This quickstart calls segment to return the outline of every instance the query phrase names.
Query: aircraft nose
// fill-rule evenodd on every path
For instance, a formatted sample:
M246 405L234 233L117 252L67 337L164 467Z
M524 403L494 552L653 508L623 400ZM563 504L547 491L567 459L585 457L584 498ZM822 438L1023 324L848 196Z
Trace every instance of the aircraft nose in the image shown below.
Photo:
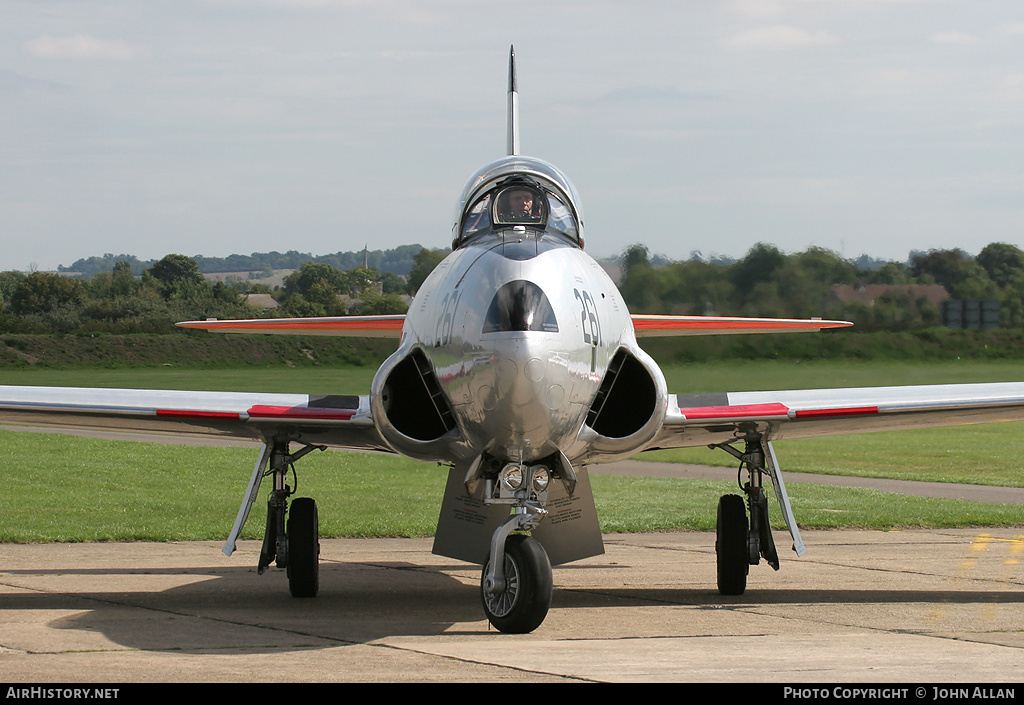
M487 410L493 410L501 399L513 405L522 406L538 400L549 410L556 411L564 406L566 395L564 380L548 379L548 363L539 358L533 358L526 362L521 372L518 364L514 359L504 358L497 363L494 378L494 384L482 384L477 388L476 401Z
M526 407L532 405L541 405L552 412L561 408L565 396L563 380L552 379L548 372L549 362L539 357L531 357L525 360L505 358L498 362L496 376L497 388L494 392L495 400L501 400L514 407Z
M522 449L525 459L529 458L532 450L539 451L564 432L567 401L566 367L537 354L528 353L516 355L506 348L504 355L495 355L490 374L480 377L475 396L477 404L483 410L482 419L485 433L493 443L500 447Z

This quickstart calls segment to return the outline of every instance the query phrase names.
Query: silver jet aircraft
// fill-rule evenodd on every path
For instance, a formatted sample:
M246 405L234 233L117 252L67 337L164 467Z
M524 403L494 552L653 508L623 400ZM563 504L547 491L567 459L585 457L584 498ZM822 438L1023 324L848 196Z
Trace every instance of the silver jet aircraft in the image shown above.
M287 476L301 456L327 446L393 452L450 466L433 552L482 565L481 594L485 616L499 631L519 633L535 630L547 615L553 588L551 567L604 552L586 465L624 459L644 450L705 445L733 454L745 470L743 492L719 500L716 544L719 588L723 594L743 594L749 567L764 560L777 570L779 561L769 524L764 479L769 480L799 556L804 550L772 444L777 439L1024 418L1024 383L892 387L682 395L669 393L662 370L636 342L639 336L806 331L848 325L838 321L631 315L612 281L583 248L583 219L577 192L563 173L547 162L520 155L514 53L509 70L507 155L474 173L459 198L452 251L423 283L406 316L187 322L179 325L211 331L373 336L397 338L398 347L377 372L368 395L306 395L0 386L0 421L66 427L131 429L205 435L257 437L263 444L224 550L230 556L264 477L273 478L259 572L274 564L286 568L291 592L298 597L316 596L319 587L317 506L311 498L292 498Z

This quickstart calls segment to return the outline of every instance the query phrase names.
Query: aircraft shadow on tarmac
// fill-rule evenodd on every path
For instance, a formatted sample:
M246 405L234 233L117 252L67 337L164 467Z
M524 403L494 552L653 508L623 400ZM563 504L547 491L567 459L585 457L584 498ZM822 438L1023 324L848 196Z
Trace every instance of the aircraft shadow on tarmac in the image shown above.
M382 637L441 634L454 623L482 621L481 630L487 631L479 601L478 575L468 584L441 572L448 567L423 567L405 563L384 561L372 564L334 563L321 566L321 593L314 599L291 598L284 571L273 569L259 578L252 567L205 569L176 568L128 570L81 569L4 571L6 575L59 575L71 586L69 592L34 591L0 594L0 611L17 610L80 611L73 615L59 617L48 623L49 628L97 632L124 648L144 650L172 650L182 653L229 649L237 653L259 653L295 649L328 648L369 642ZM88 589L89 576L110 576L100 592ZM184 581L188 583L165 589L149 589L146 584ZM125 585L124 591L110 591L111 582ZM75 586L76 575L82 576L83 585Z
M221 651L260 653L339 647L394 636L426 636L442 634L454 624L480 622L480 633L490 633L480 609L476 566L429 566L383 561L370 563L327 563L321 567L321 594L313 600L289 597L283 570L257 577L253 568L80 569L5 571L6 575L59 575L74 588L77 577L110 576L125 587L124 591L91 591L83 584L72 592L28 591L0 594L0 610L46 610L78 612L49 621L49 628L94 632L125 648L143 650L172 650L179 653ZM558 587L557 575L552 610L663 605L736 609L748 606L790 604L1023 604L1024 590L985 591L822 589L755 589L742 596L721 596L715 589L675 587L612 588ZM146 582L189 582L164 589L147 589Z
M585 597L579 601L568 597L560 604L556 597L552 608L594 607L616 602L634 601L652 604L703 606L722 608L764 605L814 605L837 604L863 605L880 604L1024 604L1024 591L972 591L821 589L775 589L751 590L740 596L722 596L716 590L673 588L635 588L601 589L560 589L561 593Z

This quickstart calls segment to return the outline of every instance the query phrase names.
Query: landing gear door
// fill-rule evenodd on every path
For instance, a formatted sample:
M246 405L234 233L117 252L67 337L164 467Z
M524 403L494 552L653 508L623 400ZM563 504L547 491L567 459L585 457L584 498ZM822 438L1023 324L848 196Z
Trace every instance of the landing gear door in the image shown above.
M467 466L457 463L449 472L432 550L434 554L481 565L486 561L492 535L509 517L509 505L484 505L479 489L473 496L468 492L465 483Z
M575 468L576 480L573 496L569 496L562 482L552 482L546 507L549 514L531 534L534 538L541 542L548 554L552 565L558 565L603 554L604 548L588 472L584 467Z
M449 473L432 550L435 554L482 565L486 560L494 532L509 519L510 507L502 504L486 505L480 496L471 496L467 491L465 481L467 467L457 464ZM549 513L531 533L543 546L553 566L605 553L588 473L581 467L576 472L577 480L573 496L569 496L562 482L551 482L546 507Z

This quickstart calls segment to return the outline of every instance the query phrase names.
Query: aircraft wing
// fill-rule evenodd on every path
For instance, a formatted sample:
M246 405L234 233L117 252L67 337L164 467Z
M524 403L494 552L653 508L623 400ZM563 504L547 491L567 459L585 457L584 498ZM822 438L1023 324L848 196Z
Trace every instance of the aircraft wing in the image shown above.
M203 436L249 438L262 441L284 431L298 433L310 443L357 449L391 450L376 431L370 415L369 396L280 394L55 387L0 386L0 423L66 428L93 429Z
M773 440L990 422L1024 420L1024 383L989 383L981 384L907 386L746 392L714 394L669 395L669 408L663 428L648 449L698 446L757 436Z
M385 315L328 317L187 321L175 324L180 327L225 333L250 333L400 338L405 317L403 313ZM752 333L786 333L819 331L823 329L851 326L850 322L818 319L790 319L665 315L633 314L631 317L637 337L709 335Z
M304 318L286 318L188 321L175 324L180 327L226 333L263 333L268 334L400 338L405 317L403 313L381 315Z
M733 334L811 332L829 328L849 327L853 324L846 321L824 320L819 318L807 319L790 319L671 315L631 314L636 337L656 337Z

